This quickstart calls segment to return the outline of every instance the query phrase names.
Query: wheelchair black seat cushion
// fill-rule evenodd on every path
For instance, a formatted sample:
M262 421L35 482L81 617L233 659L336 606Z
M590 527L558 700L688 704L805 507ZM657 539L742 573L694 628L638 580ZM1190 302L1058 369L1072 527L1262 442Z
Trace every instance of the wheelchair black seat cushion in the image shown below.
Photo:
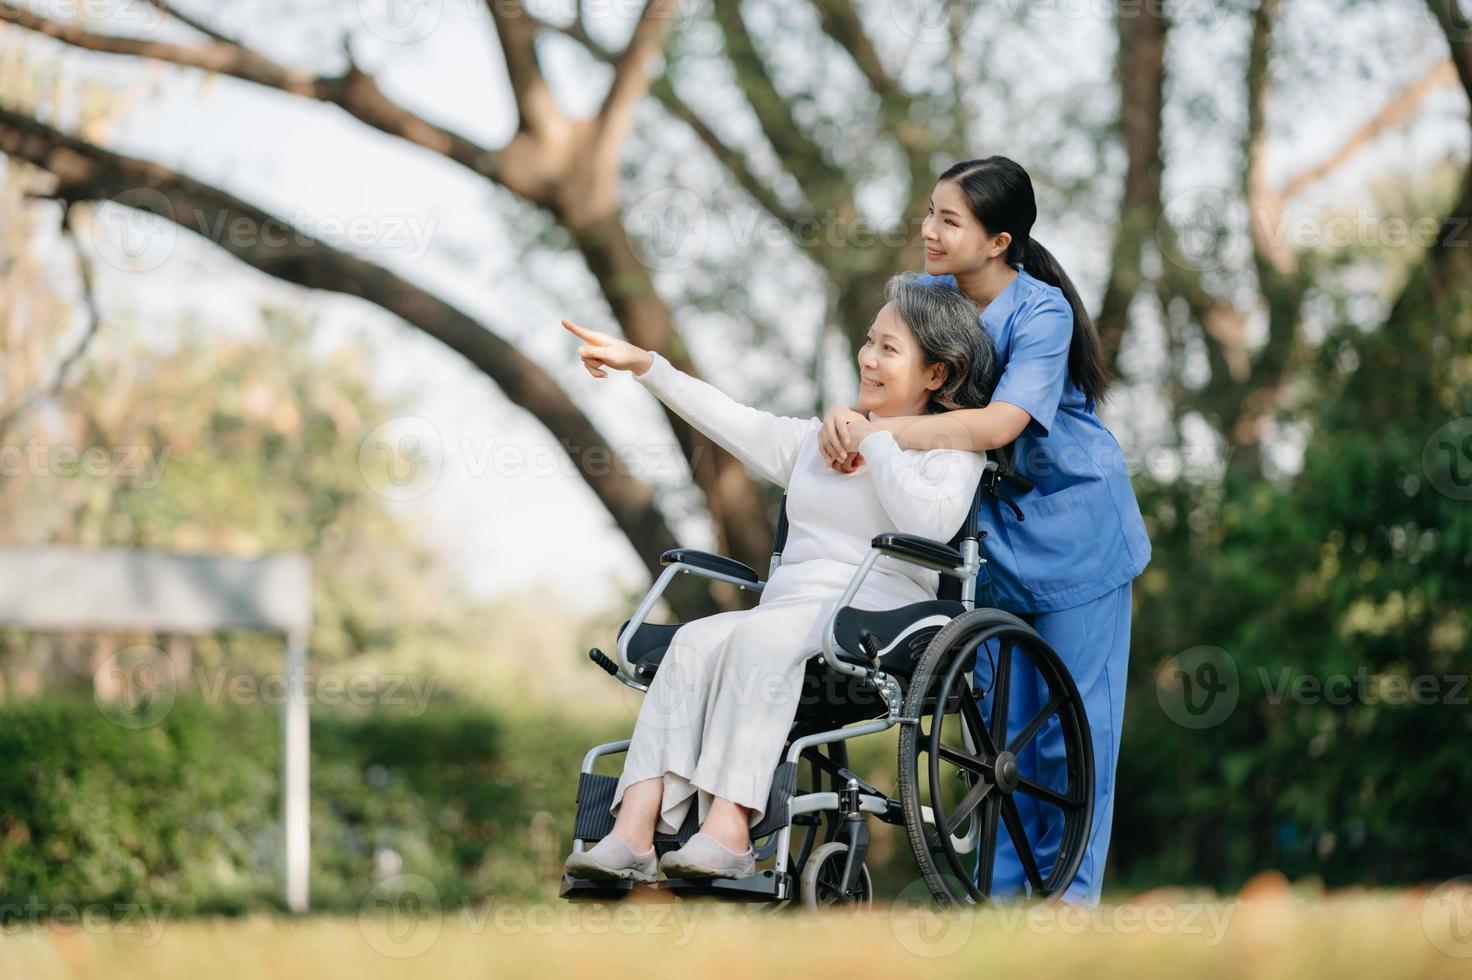
M892 675L908 677L916 661L937 631L966 610L958 601L937 598L887 610L868 610L846 607L838 613L835 629L840 661L866 667L873 662L860 643L861 631L867 630L875 635L880 655L881 669ZM644 623L629 640L629 659L639 678L646 683L654 677L677 631L683 624L656 624ZM627 619L618 629L620 639L628 625ZM822 667L821 654L814 654Z

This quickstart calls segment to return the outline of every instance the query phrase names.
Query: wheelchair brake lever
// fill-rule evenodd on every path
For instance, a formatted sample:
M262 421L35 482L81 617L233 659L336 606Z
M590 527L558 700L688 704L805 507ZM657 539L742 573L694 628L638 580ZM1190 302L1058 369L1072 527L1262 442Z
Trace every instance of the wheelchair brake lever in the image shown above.
M877 663L880 657L879 642L878 635L866 628L859 630L859 643L861 647L871 660Z
M1010 507L1019 522L1024 522L1025 518L1023 512L1010 495L1002 494L996 494L999 499Z
M983 485L993 497L1005 503L1013 512L1020 523L1026 520L1021 509L1012 498L1010 488L1019 488L1022 493L1032 489L1032 481L1015 474L1004 474L1001 469L990 464L983 478Z

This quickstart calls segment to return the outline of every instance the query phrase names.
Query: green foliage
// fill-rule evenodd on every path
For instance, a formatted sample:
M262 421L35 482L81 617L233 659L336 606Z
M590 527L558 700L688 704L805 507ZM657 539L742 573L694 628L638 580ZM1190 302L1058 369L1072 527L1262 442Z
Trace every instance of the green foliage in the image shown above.
M0 824L0 904L135 903L169 909L172 916L281 907L280 722L278 708L178 701L157 726L133 731L113 724L90 699L66 697L0 705L0 797L7 803ZM603 725L542 712L538 719L512 719L484 707L439 701L418 718L395 712L312 709L312 902L314 909L355 912L378 878L396 872L428 878L444 903L490 896L547 896L570 833L579 757L596 738L614 737Z
M326 351L313 343L312 323L282 310L263 310L263 328L235 337L196 323L135 336L124 323L110 324L51 411L31 413L7 441L38 448L43 461L68 448L102 453L115 463L97 470L24 467L0 480L0 534L12 541L251 555L303 550L314 568L312 660L319 665L366 655L386 655L439 643L468 621L470 601L439 555L377 495L359 464L359 448L372 430L399 413L396 404L372 391L369 359L361 345L348 343ZM275 642L263 644L262 656L276 658ZM241 637L234 646L248 649L254 641Z
M1116 884L1144 887L1165 881L1193 881L1230 889L1264 867L1339 884L1435 881L1455 875L1472 861L1472 760L1463 749L1472 733L1472 643L1472 502L1445 491L1447 472L1436 443L1455 419L1472 419L1472 337L1466 298L1428 290L1421 269L1389 324L1369 332L1346 326L1331 333L1304 377L1312 427L1302 470L1287 487L1230 479L1220 487L1140 485L1141 502L1151 526L1155 560L1137 585L1131 690L1120 763L1113 850ZM1156 673L1171 656L1202 644L1223 648L1238 670L1237 706L1221 724L1195 731L1172 723L1157 696Z

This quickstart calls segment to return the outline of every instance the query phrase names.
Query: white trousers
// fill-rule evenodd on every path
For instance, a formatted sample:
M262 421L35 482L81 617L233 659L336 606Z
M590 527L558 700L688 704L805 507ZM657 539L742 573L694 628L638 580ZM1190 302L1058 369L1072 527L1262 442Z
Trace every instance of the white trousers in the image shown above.
M751 808L750 827L764 819L771 781L797 711L807 660L820 650L822 630L857 565L821 558L780 566L770 578L757 608L717 614L682 625L677 631L643 700L610 811L616 819L625 789L634 782L662 776L664 792L656 831L676 835L687 816L692 798L696 800L698 822L704 824L714 796ZM912 579L887 570L883 558L865 580L850 604L860 609L889 609L935 597Z
M814 653L804 642L818 616L831 608L832 596L789 595L750 609L721 613L685 624L677 630L642 703L610 811L616 818L626 786L646 779L663 777L663 798L656 830L675 835L687 817L692 798L698 800L698 822L704 823L714 796L752 808L749 825L754 826L764 817L772 777L795 716L807 659Z

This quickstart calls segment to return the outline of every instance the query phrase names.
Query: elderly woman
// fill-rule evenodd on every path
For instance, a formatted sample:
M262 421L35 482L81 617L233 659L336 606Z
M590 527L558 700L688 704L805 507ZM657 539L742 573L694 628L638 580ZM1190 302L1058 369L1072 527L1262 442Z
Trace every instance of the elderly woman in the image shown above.
M574 877L655 881L654 832L676 834L694 798L701 828L681 849L665 854L657 866L673 876L741 877L756 872L748 830L762 820L775 768L796 712L806 660L821 649L821 629L877 534L895 531L948 541L963 523L985 463L984 454L949 449L905 450L872 420L985 406L995 383L996 353L978 323L979 307L959 291L921 283L908 272L893 278L857 358L860 379L858 402L869 416L849 424L860 454L844 472L826 465L818 443L821 420L777 416L736 402L715 388L674 368L661 355L563 320L563 325L586 343L577 352L593 377L607 377L606 368L626 369L674 411L765 479L787 490L788 534L781 564L772 574L756 608L722 613L685 624L677 631L643 702L610 810L616 819L612 833L565 863ZM877 562L851 603L858 608L886 609L935 598L939 573L883 557Z

